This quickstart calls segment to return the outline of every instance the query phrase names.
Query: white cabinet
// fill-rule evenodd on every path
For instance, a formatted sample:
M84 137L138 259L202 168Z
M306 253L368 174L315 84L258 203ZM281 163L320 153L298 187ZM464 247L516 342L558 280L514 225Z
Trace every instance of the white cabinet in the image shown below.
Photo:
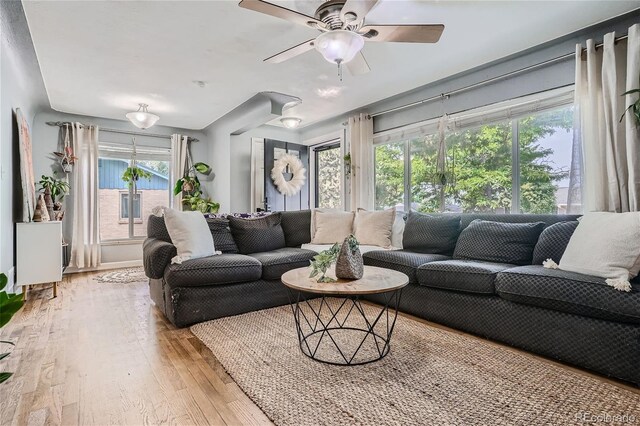
M16 284L22 286L47 283L56 283L62 280L63 267L62 222L45 222L18 223L16 233L17 244L16 275Z

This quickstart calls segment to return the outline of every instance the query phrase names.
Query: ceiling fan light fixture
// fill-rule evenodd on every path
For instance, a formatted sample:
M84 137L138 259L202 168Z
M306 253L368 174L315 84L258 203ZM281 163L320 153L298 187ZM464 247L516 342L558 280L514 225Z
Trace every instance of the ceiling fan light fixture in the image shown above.
M130 112L126 114L126 118L130 120L135 126L143 130L151 127L158 121L160 117L154 114L148 112L148 104L140 103L137 111Z
M360 52L364 45L364 38L359 34L352 31L344 30L333 30L322 33L315 39L314 44L315 48L328 62L339 65L348 63Z
M284 127L288 128L289 129L293 129L298 128L302 120L300 118L294 117L284 117L280 119L280 120Z

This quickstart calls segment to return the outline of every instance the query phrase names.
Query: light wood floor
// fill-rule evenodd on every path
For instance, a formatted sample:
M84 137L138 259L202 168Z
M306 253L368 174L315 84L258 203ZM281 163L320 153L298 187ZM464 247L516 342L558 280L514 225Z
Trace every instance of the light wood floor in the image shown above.
M1 371L12 371L15 375L0 386L0 424L32 425L51 424L133 425L152 424L213 424L217 425L270 424L269 420L229 377L209 350L187 329L177 329L167 322L149 299L147 284L101 284L91 279L92 274L73 274L58 287L58 298L51 298L51 289L33 290L21 311L1 330L0 339L13 341L16 345L11 355L0 363ZM2 345L2 352L11 347Z
M101 284L91 278L95 273L73 274L59 286L58 297L53 300L50 289L34 290L25 306L0 333L0 340L11 340L17 344L11 355L0 362L0 371L14 371L14 376L0 386L0 424L33 425L51 424L124 425L157 424L213 424L217 425L270 424L269 420L230 378L210 351L187 329L177 329L167 322L149 299L147 283L127 284ZM639 389L551 361L546 360L582 374L590 375L638 393ZM450 329L418 319L432 326Z

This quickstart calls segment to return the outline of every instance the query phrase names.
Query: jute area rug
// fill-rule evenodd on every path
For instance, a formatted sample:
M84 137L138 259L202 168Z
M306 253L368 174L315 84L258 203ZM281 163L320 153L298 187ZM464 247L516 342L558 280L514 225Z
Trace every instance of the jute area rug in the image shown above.
M211 321L193 326L191 330L213 353L240 387L265 413L276 425L332 425L351 424L374 425L485 425L508 424L532 425L547 424L584 424L582 416L635 416L634 421L640 423L640 395L601 380L566 369L539 358L478 339L430 326L406 317L399 316L392 340L390 353L381 361L360 366L333 366L314 361L302 354L299 348L291 307L285 306ZM372 316L376 307L364 305Z

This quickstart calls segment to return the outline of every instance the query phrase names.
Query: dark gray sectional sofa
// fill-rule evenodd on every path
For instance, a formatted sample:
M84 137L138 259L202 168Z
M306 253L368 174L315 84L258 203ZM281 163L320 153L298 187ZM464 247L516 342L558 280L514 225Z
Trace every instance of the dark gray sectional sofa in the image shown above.
M434 234L426 224L413 221L418 215L410 215L405 232L405 249L395 251L375 251L364 254L364 264L399 270L409 276L410 284L404 289L399 310L416 316L640 385L640 282L632 281L632 293L620 292L605 284L604 279L542 267L541 261L550 258L558 262L576 225L577 216L549 215L472 215L461 215L458 226L439 226L440 232ZM147 239L144 244L144 266L150 281L151 297L162 312L178 327L215 318L286 304L289 298L278 276L290 269L306 266L315 253L298 247L310 239L310 211L281 213L281 223L287 246L261 253L240 254L224 219L208 219L216 247L223 255L171 265L170 260L175 254L162 218L150 217ZM538 224L517 228L531 244L515 243L489 222L471 222L477 219L494 222ZM371 295L368 300L381 303L381 296ZM446 215L428 215L433 218L452 218ZM502 261L505 254L516 263ZM479 254L472 246L484 248Z

